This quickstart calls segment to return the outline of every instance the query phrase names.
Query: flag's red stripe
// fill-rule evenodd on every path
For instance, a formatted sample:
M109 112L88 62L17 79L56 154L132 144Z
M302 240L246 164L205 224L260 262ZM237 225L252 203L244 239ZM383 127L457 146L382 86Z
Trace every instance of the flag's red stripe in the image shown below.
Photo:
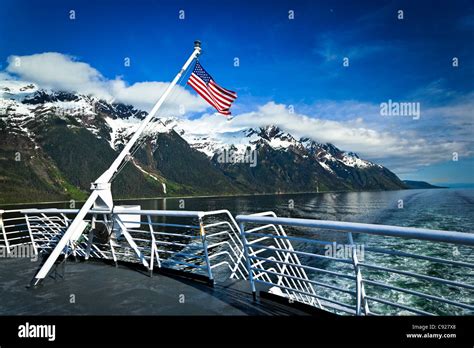
M216 81L211 80L210 82L214 84L221 92L226 94L230 96L228 97L236 98L237 96L236 92L228 90L222 87L215 82Z
M191 82L188 82L195 91L204 99L212 106L217 110L220 108L215 104L213 100L206 95L206 94L201 92L199 88Z
M229 94L222 91L222 88L213 81L211 80L209 83L210 86L212 87L224 97L229 100L232 101L236 99L236 96L232 95Z
M228 104L233 104L231 103L235 100L229 100L227 96L226 96L217 90L214 85L209 84L209 89L212 94L219 96L219 98L223 103Z
M213 96L222 104L227 107L231 107L230 106L232 103L233 102L226 99L224 99L220 93L215 91L212 86L209 86L209 91L211 94Z
M209 83L209 88L213 94L217 95L220 99L220 100L226 104L230 105L233 101L225 95L220 92L213 84Z
M217 93L210 87L209 90L210 94L217 98L220 103L228 107L232 102L227 100L223 98L222 97L221 95Z
M207 87L201 79L193 74L192 74L189 80L190 82L191 80L194 84L201 92L200 94L203 93L207 96L208 99L212 100L212 105L216 107L218 109L223 109L220 106L214 99L207 88Z
M235 99L237 98L237 94L234 92L226 89L220 86L212 80L209 82L211 83L217 87L221 92L228 95L232 98Z
M226 115L231 115L230 108L233 102L237 98L237 94L234 92L226 89L216 84L208 74L204 71L203 77L209 78L209 83L206 84L203 79L196 74L197 73L192 72L189 78L187 83L205 100L212 106L221 114ZM203 71L199 70L198 73L203 73Z
M218 113L225 115L231 115L230 111L227 110L229 109L222 109L217 106L212 99L209 98L207 93L203 91L202 91L201 87L198 86L194 84L194 82L189 79L188 82L189 85L202 97L212 106L218 111Z
M225 111L228 107L223 107L218 103L216 101L209 92L204 83L199 77L196 77L191 75L190 79L188 80L188 84L190 84L196 91L200 95L219 112Z
M207 96L214 101L213 105L217 108L216 109L220 110L228 108L228 106L219 100L216 99L206 85L203 80L201 80L198 76L193 73L192 72L190 79L191 80L192 79L195 83L196 85L200 86L203 92L206 92Z
M202 97L211 105L218 110L219 109L217 105L214 102L206 93L202 91L200 87L196 85L195 84L190 78L187 83Z

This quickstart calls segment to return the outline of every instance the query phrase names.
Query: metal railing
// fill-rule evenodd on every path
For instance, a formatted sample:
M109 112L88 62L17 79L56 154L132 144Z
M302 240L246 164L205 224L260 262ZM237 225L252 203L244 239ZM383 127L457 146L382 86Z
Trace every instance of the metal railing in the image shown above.
M207 246L210 254L209 259L213 262L211 269L223 267L230 271L230 275L223 275L221 279L229 278L242 279L247 279L248 273L243 256L243 246L238 225L231 213L227 210L215 210L217 211L201 212L200 217L202 223L202 227L205 232L206 237L209 242Z
M117 206L113 212L91 210L85 220L86 230L76 242L68 244L62 254L66 256L80 256L86 259L93 258L108 260L141 263L151 271L156 267L170 268L203 275L214 281L214 275L239 279L246 278L246 268L242 256L242 244L237 224L231 214L226 210L205 212L199 211L169 211L124 209ZM0 247L4 247L9 252L20 244L30 244L35 253L48 254L56 245L78 211L77 209L26 209L0 212L0 231L2 236Z
M278 294L274 287L281 289L280 295L304 303L298 295L316 298L324 309L337 313L346 313L356 315L392 315L415 314L425 315L442 314L472 314L474 309L474 257L473 253L474 235L469 233L356 223L275 217L271 216L241 215L235 217L240 226L252 290L255 294L258 289ZM284 273L276 269L277 265L291 266L306 271L306 276ZM279 253L288 253L299 257L299 261L279 259ZM290 281L310 283L314 291L306 291ZM285 234L275 231L283 231L283 226L288 229Z
M202 275L211 280L248 279L255 297L258 291L267 291L283 298L340 314L366 315L433 314L472 314L474 309L474 254L474 234L392 226L277 217L272 211L249 215L239 215L235 220L228 210L205 211L172 211L131 209L118 206L111 211L90 210L85 220L86 228L80 238L65 247L61 254L119 262L123 261L143 264L151 273L155 267L178 270ZM0 249L12 254L20 246L30 246L34 255L51 253L79 210L73 209L26 209L20 210L0 211Z
M269 261L257 256L266 250L262 248L256 249L257 243L261 244L270 241L274 242L275 253L268 259L274 262L267 272L263 271L251 275L254 280L263 279L266 284L270 284L271 280L270 272L277 276L278 287L271 288L270 292L284 293L290 300L294 299L306 304L321 307L319 300L313 295L316 295L312 282L309 279L304 268L302 267L298 255L294 253L293 247L282 226L264 225L256 227L246 232L256 233L271 227L273 233L281 238L273 238L270 236L263 236L250 242L243 238L245 243L244 252L247 263L247 274L249 274L250 265L248 261L252 258L255 258L257 267ZM273 211L257 213L250 215L256 217L269 216L275 218L277 217ZM252 290L255 298L255 288L252 284ZM306 295L308 293L314 296ZM298 291L290 290L291 288Z

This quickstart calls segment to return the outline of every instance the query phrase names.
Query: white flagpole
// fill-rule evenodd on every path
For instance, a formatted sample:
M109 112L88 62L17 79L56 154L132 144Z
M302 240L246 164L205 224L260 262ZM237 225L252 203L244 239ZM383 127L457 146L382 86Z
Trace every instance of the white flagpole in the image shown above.
M141 125L137 130L124 148L119 155L112 164L109 169L105 172L98 178L96 182L103 183L108 183L123 161L137 141L146 127L156 114L160 107L161 107L165 100L180 78L195 58L200 55L201 49L199 41L195 41L194 51L183 66L181 70L175 77L166 90L154 106L148 115L143 121Z
M146 127L154 117L182 75L187 69L194 59L198 57L201 52L201 45L199 41L195 41L194 46L194 51L157 102L126 145L108 169L91 185L92 193L82 207L43 265L32 281L32 286L37 286L47 275L69 241L76 241L83 232L87 225L83 220L92 207L105 211L111 212L113 205L113 201L111 191L111 179L118 169L132 148L139 139Z

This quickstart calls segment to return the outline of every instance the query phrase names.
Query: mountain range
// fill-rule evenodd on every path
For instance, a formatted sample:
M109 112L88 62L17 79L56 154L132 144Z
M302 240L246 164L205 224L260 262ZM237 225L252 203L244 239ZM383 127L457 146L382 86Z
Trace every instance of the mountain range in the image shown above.
M315 139L297 138L274 125L243 129L231 132L211 133L201 129L197 133L185 118L161 117L152 123L128 164L117 176L112 187L115 198L129 198L189 195L208 195L362 190L388 190L409 188L395 174L383 166L361 158L353 152L341 150L331 143L319 143ZM0 81L0 203L85 199L91 184L110 164L147 113L128 105L112 103L90 96L67 92L46 90L26 81Z

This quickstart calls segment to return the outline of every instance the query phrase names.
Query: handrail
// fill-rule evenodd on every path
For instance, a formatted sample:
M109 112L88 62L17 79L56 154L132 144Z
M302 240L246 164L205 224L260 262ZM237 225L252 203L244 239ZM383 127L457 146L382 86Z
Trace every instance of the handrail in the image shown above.
M136 215L165 216L168 217L172 216L181 217L198 217L202 216L207 212L201 211L170 210L129 210L122 207L116 206L113 210L93 209L88 210L88 214L113 214ZM58 213L71 214L77 214L79 211L79 209L59 209L55 208L37 209L25 209L19 210L20 213L25 214L39 213L52 214Z
M432 230L423 228L405 227L382 225L361 223L349 222L342 222L323 220L302 219L298 218L264 217L254 217L251 215L237 215L236 220L240 222L264 223L300 227L324 228L339 231L359 233L397 237L410 238L439 242L443 242L468 245L474 246L474 234L464 232Z
M474 306L465 300L473 295L474 285L466 283L463 279L445 279L433 274L422 274L419 269L415 272L405 269L379 266L374 259L366 262L361 258L351 233L412 239L441 243L450 243L470 247L474 246L474 234L454 231L441 231L422 228L404 227L359 223L290 218L280 218L273 214L262 213L249 215L238 215L236 219L240 225L245 251L251 247L254 251L246 255L252 291L255 297L256 283L277 287L286 292L286 296L293 296L303 294L319 300L329 310L337 312L344 311L336 305L344 305L352 309L356 315L378 315L371 307L369 311L368 301L417 314L434 315L427 310L416 306L391 300L391 297L373 295L374 287L385 288L388 293L400 292L429 301L433 301L464 310L474 311ZM271 280L263 281L254 276L254 272L271 274L281 277L304 281L306 277L301 277L276 271L264 266L267 262L282 263L295 268L311 271L312 277L306 282L318 287L315 294L309 293L298 287ZM313 232L307 229L312 228L325 231L324 238L336 238L338 233L343 233L349 239L346 245L350 247L351 255L346 257L333 256L312 251L332 243L327 241L321 241L307 234ZM366 252L383 253L390 256L408 258L431 262L438 262L456 267L474 268L474 262L467 259L459 261L401 251L367 247ZM388 274L393 274L431 283L424 291L403 287L395 283L380 281L380 278L367 277L364 273L371 270ZM323 260L329 265L333 265L335 261L339 262L338 271L324 270L329 282L322 284L323 278L313 276L319 269L308 264L310 259ZM447 298L439 293L431 293L433 283L442 286L458 287L465 294L459 298ZM300 265L293 262L276 261L273 256L282 252L303 256L305 261ZM288 236L277 232L285 226L305 228L306 235ZM336 297L322 290L324 288L344 292L353 296L351 301L344 304ZM269 240L277 241L281 240L289 243L287 247L268 245ZM339 272L347 269L340 266L344 264L353 266L352 275ZM311 245L296 251L291 245L291 241L303 245ZM331 276L338 277L340 281L334 283ZM265 251L265 256L252 256ZM351 283L355 284L354 291L348 287ZM326 233L329 231L337 234L331 236ZM249 229L245 228L246 224L250 224ZM370 285L370 292L366 287ZM465 291L472 291L470 295ZM452 314L449 310L446 314Z

